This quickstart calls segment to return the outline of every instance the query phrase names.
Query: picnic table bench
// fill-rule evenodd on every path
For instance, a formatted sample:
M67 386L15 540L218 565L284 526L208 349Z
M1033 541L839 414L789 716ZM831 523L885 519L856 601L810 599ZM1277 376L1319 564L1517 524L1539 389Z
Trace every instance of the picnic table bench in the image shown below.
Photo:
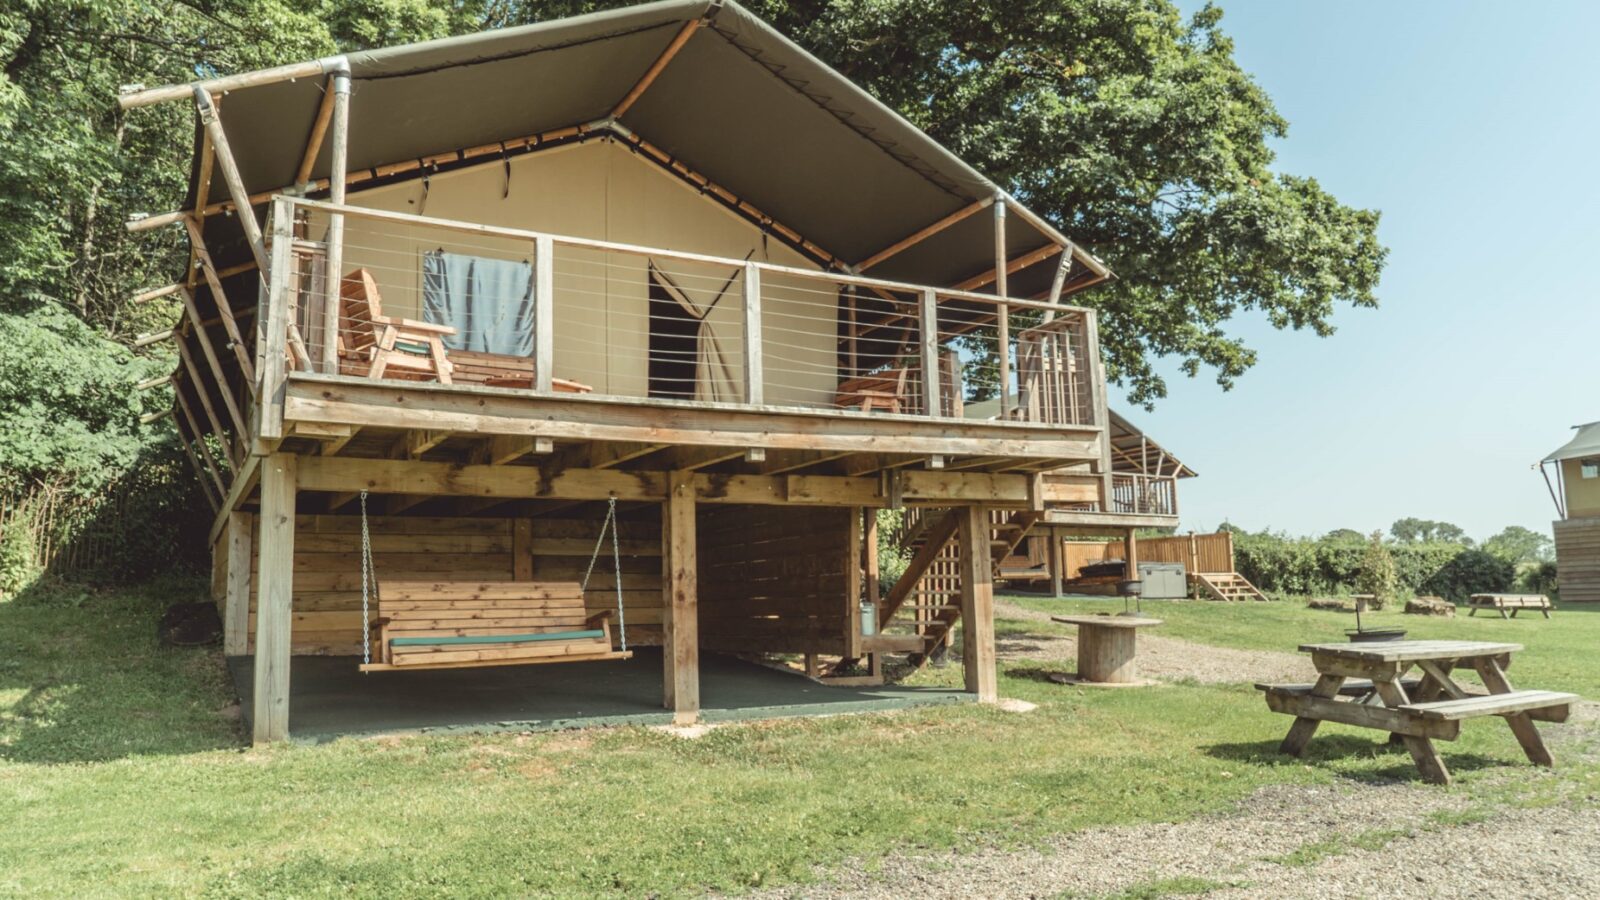
M1298 649L1309 654L1320 676L1315 684L1259 684L1270 710L1295 716L1295 720L1279 750L1298 757L1324 720L1386 731L1405 745L1425 780L1449 785L1451 776L1431 740L1455 740L1463 720L1488 716L1504 717L1531 763L1548 766L1554 762L1533 721L1564 722L1577 695L1551 691L1514 689L1505 673L1511 654L1523 649L1516 643L1417 640L1355 644L1304 644ZM1488 693L1468 692L1453 680L1450 673L1461 666L1476 670ZM1419 677L1404 677L1413 668L1420 669Z
M1549 619L1552 606L1548 597L1544 595L1531 595L1480 593L1469 596L1469 617L1474 616L1479 609L1489 609L1498 610L1503 618L1514 618L1517 612L1523 609L1535 609L1541 611L1545 619Z

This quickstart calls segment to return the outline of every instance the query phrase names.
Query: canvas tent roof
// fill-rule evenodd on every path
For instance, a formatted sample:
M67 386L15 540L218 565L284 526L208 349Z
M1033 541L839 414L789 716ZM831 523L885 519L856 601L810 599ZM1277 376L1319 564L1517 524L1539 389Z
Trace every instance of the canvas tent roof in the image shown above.
M353 85L350 109L349 168L353 172L605 119L689 22L705 22L619 120L622 125L847 263L855 263L958 210L998 193L997 186L884 105L735 3L706 0L668 0L613 11L349 55ZM221 110L247 191L256 194L291 186L322 98L323 78L305 77L231 91ZM990 215L974 215L875 266L870 274L892 279L947 286L993 269L994 247ZM1007 224L1007 259L1067 240L1050 226L1024 210ZM206 239L221 264L245 258L234 219L214 216L207 221ZM1032 297L1048 289L1055 270L1054 259L1012 275L1009 294ZM1109 270L1087 253L1077 251L1068 291L1109 278ZM325 141L311 179L327 177L331 150ZM227 197L219 175L214 176L210 199ZM198 135L194 173L200 171Z
M1577 458L1600 457L1600 421L1574 427L1576 432L1568 442L1545 457L1544 462L1560 461Z

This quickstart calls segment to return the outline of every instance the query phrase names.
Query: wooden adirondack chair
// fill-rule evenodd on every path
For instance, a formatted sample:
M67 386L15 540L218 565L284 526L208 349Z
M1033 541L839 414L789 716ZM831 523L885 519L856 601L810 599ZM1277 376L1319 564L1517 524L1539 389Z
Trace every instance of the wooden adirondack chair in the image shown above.
M847 409L858 409L866 414L879 409L892 414L904 411L909 368L899 368L845 380L840 384L835 400L836 406Z
M366 268L358 268L342 279L340 295L340 330L338 345L341 373L367 376L372 379L436 380L443 384L451 384L453 368L446 355L443 338L457 333L452 327L384 315L376 281Z

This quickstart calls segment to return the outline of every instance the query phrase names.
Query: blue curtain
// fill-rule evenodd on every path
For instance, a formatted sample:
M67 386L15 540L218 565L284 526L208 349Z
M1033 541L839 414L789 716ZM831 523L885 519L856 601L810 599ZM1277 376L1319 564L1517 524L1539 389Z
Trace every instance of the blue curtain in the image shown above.
M423 259L423 304L425 321L455 327L456 334L443 339L447 348L526 357L533 354L533 265L529 262L478 257L436 250L425 253Z

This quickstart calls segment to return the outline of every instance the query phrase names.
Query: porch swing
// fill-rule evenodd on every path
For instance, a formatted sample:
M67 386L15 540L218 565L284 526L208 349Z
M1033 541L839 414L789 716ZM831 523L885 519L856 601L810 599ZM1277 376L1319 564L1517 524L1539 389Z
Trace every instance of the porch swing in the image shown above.
M361 672L379 672L628 659L633 655L627 648L615 498L611 499L583 582L385 582L380 588L373 565L365 492L361 492L362 621L371 623L363 632ZM609 529L612 544L620 650L613 650L609 623L613 610L588 614L583 598ZM370 620L369 607L375 594L378 618Z

